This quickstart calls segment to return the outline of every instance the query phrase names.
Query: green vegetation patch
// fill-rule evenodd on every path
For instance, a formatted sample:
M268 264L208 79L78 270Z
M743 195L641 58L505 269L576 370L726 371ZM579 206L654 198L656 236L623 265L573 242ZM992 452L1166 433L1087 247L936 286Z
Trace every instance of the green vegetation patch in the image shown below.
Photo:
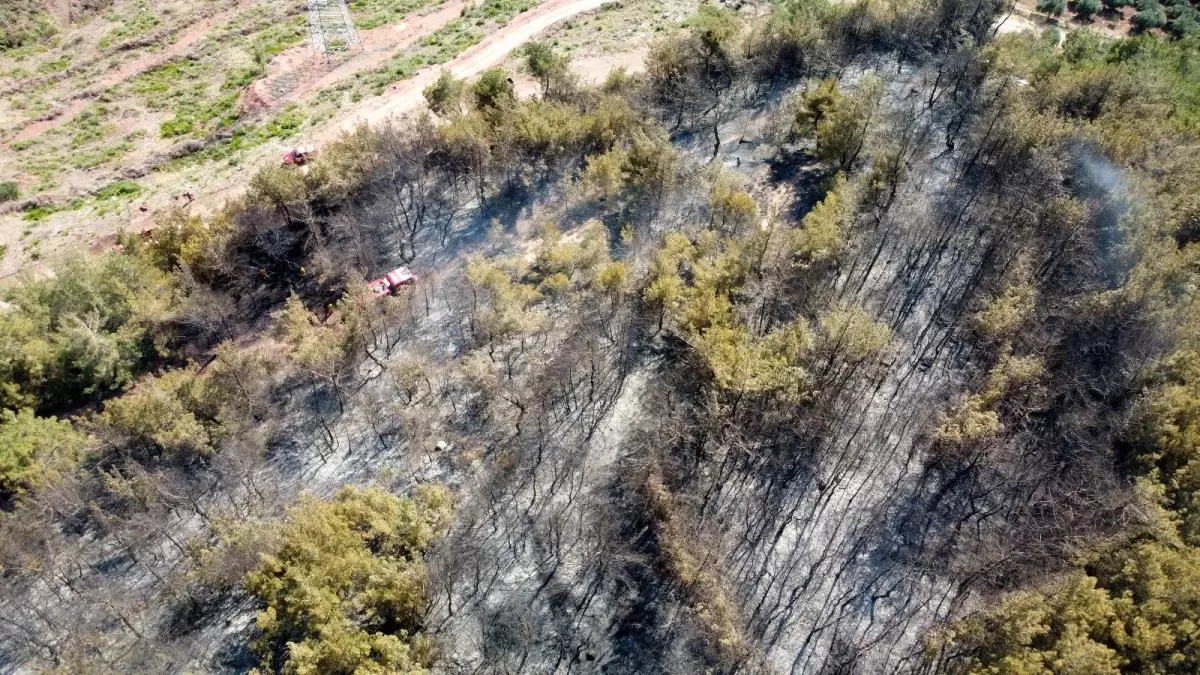
M22 219L31 222L35 222L43 220L60 209L53 205L42 205L27 209L23 212Z
M29 156L23 156L18 163L24 172L38 179L31 192L36 193L55 187L57 183L57 176L61 173L62 163L52 149L48 151L38 152Z
M110 12L104 17L110 21L117 22L117 25L102 36L98 43L98 47L103 50L149 32L161 23L160 17L143 4L136 13L129 15L124 15L114 12Z
M38 66L38 72L43 73L55 73L64 71L70 65L72 58L70 54L65 54L57 58L44 62Z
M50 133L42 140L32 140L13 146L19 153L16 160L22 171L37 178L38 182L31 188L34 194L56 187L64 168L87 170L115 162L135 149L135 141L146 134L138 130L121 138L116 136L116 126L110 121L116 112L110 105L92 104L61 128ZM24 214L27 220L41 219L53 212L45 207Z
M530 9L539 3L535 0L489 0L484 4L465 9L460 17L427 36L418 43L404 50L378 69L356 76L356 85L375 95L379 95L392 83L406 79L423 67L439 65L445 63L483 39L489 24L503 25L517 15Z
M163 138L169 138L186 135L192 132L196 126L195 120L187 117L174 117L165 121L160 124L160 136Z
M1088 31L1079 30L1069 33L1060 54L1051 44L1039 43L1040 51L1034 56L1036 84L1055 78L1055 88L1063 88L1065 83L1075 86L1111 87L1111 94L1132 90L1134 83L1140 83L1171 102L1166 118L1185 128L1200 129L1200 55L1193 40L1174 41L1151 35L1142 35L1121 40L1106 39ZM1083 106L1089 98L1081 95L1072 99L1064 98L1057 101L1061 111L1071 116L1090 116L1097 112Z
M122 180L110 184L104 187L95 193L95 199L100 200L126 198L130 198L136 196L141 193L142 189L141 185L134 181L130 180Z
M225 78L221 85L220 89L224 92L231 91L239 91L253 82L266 74L266 68L262 65L256 64L252 66L230 68L226 73Z
M156 312L169 297L169 277L136 257L115 255L75 259L61 267L57 276L20 286L4 298L15 307L6 311L0 329L0 407L12 409L27 408L42 410L74 405L128 384L133 374L155 350L147 338L155 320Z
M353 0L349 6L357 28L364 30L399 21L412 12L434 5L439 4L439 0Z
M42 220L57 212L79 210L91 202L98 206L98 215L103 215L109 211L107 203L130 199L140 194L143 190L142 186L134 180L121 180L107 185L93 194L90 200L83 197L76 197L64 202L39 205L25 210L22 215L23 220L34 222ZM124 147L120 147L120 154L128 150ZM118 146L129 146L127 142Z
M161 168L167 172L208 161L232 159L241 151L256 147L273 139L286 139L296 136L310 120L309 114L302 107L291 105L284 108L280 113L266 121L254 124L245 123L235 126L231 131L230 137L211 142L198 152L173 160Z
M128 87L151 109L171 112L172 116L160 125L159 134L164 138L187 136L204 137L216 131L234 126L239 119L238 101L242 91L256 80L266 76L266 66L272 57L303 40L305 33L303 15L280 15L266 7L249 10L205 40L199 54L189 58L177 58L135 78Z
M262 565L247 576L247 586L265 607L257 616L261 637L253 644L267 672L371 672L403 674L425 673L436 657L432 642L420 632L428 592L422 554L450 525L451 495L441 486L419 486L414 499L400 499L378 488L345 487L330 502L306 497L289 511L287 521L278 533L279 551L262 557Z
M6 0L0 16L0 52L34 46L58 32L53 18L44 9L44 3L37 0Z
M29 222L36 222L42 220L61 209L56 204L43 204L34 206L26 205L22 212L22 219ZM21 237L27 236L32 230L26 229Z
M115 161L132 151L134 147L130 141L122 141L114 144L102 147L94 151L84 152L78 152L71 155L71 165L76 168L85 170L90 169Z
M133 92L141 96L147 107L156 110L171 110L175 116L162 125L161 136L168 137L189 133L202 134L231 126L239 117L237 106L239 91L224 92L212 82L210 76L215 68L208 60L194 59L174 59L134 79L130 85Z
M139 75L131 81L131 87L133 92L143 97L147 105L154 109L165 109L180 99L192 100L197 98L197 86L201 94L207 88L206 83L201 82L208 74L213 65L200 59L186 58L175 58L157 67Z
M69 143L71 148L77 148L110 137L115 127L108 120L111 110L102 104L93 104L82 111L65 126L66 131L71 134Z
M25 113L27 119L36 119L49 111L52 105L41 92L32 91L13 94L8 97L9 103L14 109L19 110Z
M86 436L74 429L70 423L53 417L36 417L30 409L23 409L18 412L0 408L0 497L10 500L30 488L45 484L63 469L71 465L86 443Z
M271 6L255 6L207 37L201 47L203 57L220 57L230 49L240 49L269 58L302 41L307 35L307 16L302 12L293 11L294 7L282 12ZM303 9L302 3L298 8Z

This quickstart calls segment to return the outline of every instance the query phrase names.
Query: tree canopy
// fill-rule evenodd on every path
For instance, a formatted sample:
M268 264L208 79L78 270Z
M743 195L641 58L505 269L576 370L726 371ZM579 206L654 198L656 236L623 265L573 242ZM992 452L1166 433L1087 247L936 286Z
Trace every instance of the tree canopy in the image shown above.
M426 593L422 554L447 528L451 505L450 493L439 486L423 486L412 499L397 498L377 488L345 488L330 502L304 497L290 512L279 533L279 551L263 557L261 566L246 577L249 590L266 606L257 616L261 636L255 646L266 672L347 675L366 673L424 673L434 657L433 645L420 633Z

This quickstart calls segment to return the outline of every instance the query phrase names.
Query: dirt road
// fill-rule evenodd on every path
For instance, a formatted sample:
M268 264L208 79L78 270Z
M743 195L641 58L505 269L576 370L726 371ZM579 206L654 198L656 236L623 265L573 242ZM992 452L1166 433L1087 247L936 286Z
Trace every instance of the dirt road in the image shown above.
M362 124L376 124L412 111L423 103L423 90L435 81L444 67L458 78L470 78L503 62L509 53L556 23L581 13L597 9L606 0L550 0L520 15L508 24L444 65L425 68L410 78L394 85L379 99L366 100L337 118L334 123L311 136L318 142L326 142Z
M557 23L582 13L599 8L606 0L549 0L524 13L445 64L421 69L410 78L392 85L382 96L365 99L347 108L323 126L310 130L302 140L319 145L330 141L362 124L377 124L413 111L424 103L423 90L435 81L444 67L457 77L470 78L502 63L512 51ZM452 0L434 12L414 19L404 31L411 41L436 30L458 16L462 6L462 0ZM246 182L239 178L231 184L210 187L191 207L198 212L209 212L217 208L228 199L241 193ZM332 71L315 83L323 89L362 69L356 66ZM245 169L252 171L257 163L277 161L278 153L273 151L244 164ZM425 32L416 35L418 27Z
M310 63L323 64L323 59L308 43L289 49L275 57L268 67L268 76L253 83L250 89L251 94L270 108L276 108L288 102L302 100L355 75L379 67L399 50L436 31L460 16L466 4L466 0L448 0L442 4L424 13L409 17L398 23L361 31L359 35L363 48L362 52L333 67L309 69L296 77L298 71L304 71L304 64ZM296 79L295 86L284 93L271 93L275 83L289 77Z
M424 103L423 90L435 81L444 67L457 77L468 79L502 63L512 51L557 23L582 13L599 8L606 0L549 0L521 15L444 65L425 68L410 78L392 85L382 96L366 99L346 109L323 126L309 131L302 140L319 145L330 141L362 124L377 124L413 111ZM217 209L227 200L240 194L245 188L244 171L240 171L233 181L222 185L210 184L191 207L195 212L208 213ZM450 22L461 10L461 0L453 0L433 13L414 19L412 28L421 27L427 34ZM351 70L334 70L320 80L321 87L326 87L360 69L356 67ZM279 154L272 150L246 163L243 168L250 171L265 162L276 162ZM134 228L152 225L152 219L146 216ZM589 72L589 79L594 79L595 73ZM640 48L633 53L645 54Z
M411 78L393 85L381 96L368 98L349 106L329 121L306 132L297 142L324 144L362 124L377 124L413 111L424 104L423 90L437 78L442 68L447 68L457 77L468 78L503 63L512 51L557 23L582 13L597 9L606 0L549 0L521 15L447 63L419 71ZM187 190L198 196L188 207L194 214L210 214L245 190L246 176L263 166L279 161L280 144L271 143L252 150L235 169L224 168L188 178L172 174L152 174L145 179L151 193L138 203L141 213L133 212L128 222L96 221L86 230L73 225L66 230L91 240L109 234L119 226L136 231L153 227L156 212L179 204L171 198ZM377 50L368 49L364 55L308 82L302 82L284 97L290 102L303 99L391 56L399 44L408 44L437 30L460 15L464 0L450 0L432 11L395 26L384 27L401 33L390 40L381 39ZM602 79L608 69L617 65L630 65L645 52L636 46L629 54L582 61L572 69L585 80ZM11 244L9 253L0 264L0 278L14 274L26 261L19 251L15 234L10 242L0 235L0 243ZM202 37L198 29L189 32L166 51L171 54L178 53ZM50 121L56 126L70 119L75 111ZM65 250L70 247L66 240L57 240L53 250ZM123 68L108 77L130 76L128 70ZM216 15L204 23L216 23L221 15ZM158 53L155 58L165 58L168 54Z
M93 101L97 93L121 83L132 77L157 66L180 54L204 37L215 27L232 19L240 12L253 4L251 0L241 0L235 7L212 15L195 24L185 32L172 44L162 51L146 53L122 64L91 85L65 106L60 113L50 119L30 122L9 140L9 144L36 137L69 122Z

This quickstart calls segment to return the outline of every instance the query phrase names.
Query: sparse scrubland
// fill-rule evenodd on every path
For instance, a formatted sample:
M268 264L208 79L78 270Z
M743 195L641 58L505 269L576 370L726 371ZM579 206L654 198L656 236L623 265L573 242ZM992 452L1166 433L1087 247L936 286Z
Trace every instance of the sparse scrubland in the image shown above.
M521 100L503 70L463 83L447 73L425 92L432 112L342 136L305 168L264 168L217 214L162 213L152 236L122 235L121 250L64 260L54 277L9 285L0 309L0 666L5 672L520 673L1195 673L1200 666L1200 318L1195 300L1200 247L1200 43L1147 34L1113 41L1075 30L1065 40L992 30L1004 7L991 0L845 3L784 0L768 8L703 6L683 27L652 42L643 75L614 71L599 88L579 86L562 51L543 41L520 52L541 93ZM376 299L365 281L403 263L421 275L418 284ZM410 4L363 0L355 7L384 21ZM213 102L180 98L193 111Z
M366 0L349 4L364 49L335 48L320 54L309 43L305 3L292 0L223 0L192 4L179 0L97 0L78 6L64 2L41 11L31 4L24 10L0 14L0 27L23 17L41 16L50 32L23 38L21 47L0 47L0 278L33 268L44 271L85 242L109 241L121 225L148 229L154 212L200 200L193 208L211 214L225 198L244 189L244 175L276 161L285 149L298 143L322 145L343 128L382 112L407 113L419 103L421 86L407 80L434 78L442 65L472 75L501 62L506 52L528 40L527 29L593 10L591 38L610 36L615 41L674 27L697 7L697 0L659 0L645 11L587 0L460 2L456 0ZM581 61L575 67L590 72L596 68Z

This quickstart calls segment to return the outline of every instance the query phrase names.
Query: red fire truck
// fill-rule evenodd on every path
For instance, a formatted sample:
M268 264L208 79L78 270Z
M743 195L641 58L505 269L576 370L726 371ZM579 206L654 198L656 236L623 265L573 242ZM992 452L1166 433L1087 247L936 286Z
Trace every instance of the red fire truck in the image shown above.
M407 267L399 267L388 272L384 276L369 282L368 286L376 298L396 293L401 287L414 285L418 280L418 276L410 271Z

